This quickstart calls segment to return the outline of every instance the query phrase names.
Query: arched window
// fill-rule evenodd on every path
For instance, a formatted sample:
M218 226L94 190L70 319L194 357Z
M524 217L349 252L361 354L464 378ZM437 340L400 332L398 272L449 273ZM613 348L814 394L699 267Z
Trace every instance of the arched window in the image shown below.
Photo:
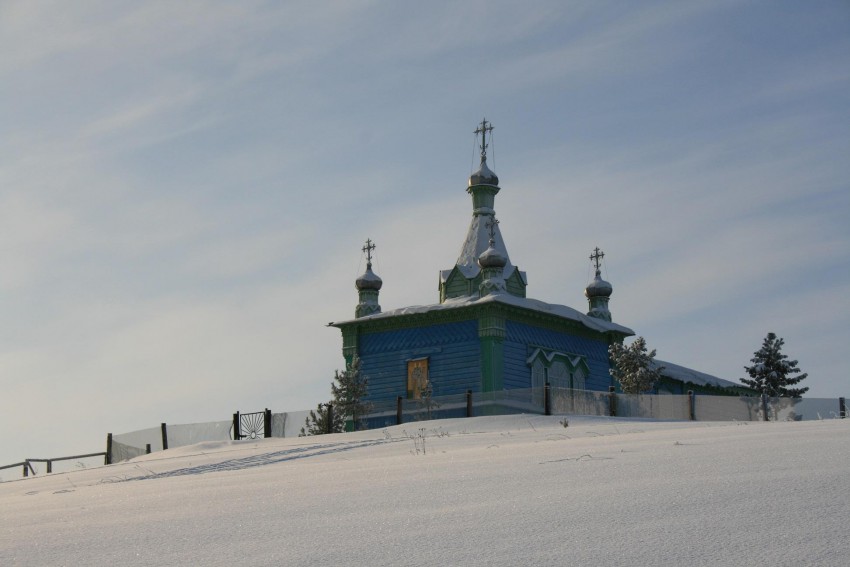
M532 388L542 388L545 384L546 379L545 374L545 368L543 363L539 358L533 362L532 367L532 379L531 384Z
M544 364L540 359L535 359L531 366L531 384L532 402L542 407L543 401L543 390L546 380L546 370Z
M552 388L565 389L570 387L569 378L569 371L564 361L557 359L553 361L549 370L549 383Z
M578 366L573 372L572 381L572 388L578 390L586 390L585 379L585 371L582 366Z

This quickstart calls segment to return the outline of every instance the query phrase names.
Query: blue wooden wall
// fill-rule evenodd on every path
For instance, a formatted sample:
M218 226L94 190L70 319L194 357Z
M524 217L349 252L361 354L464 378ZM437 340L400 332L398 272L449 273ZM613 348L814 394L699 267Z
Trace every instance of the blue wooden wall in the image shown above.
M398 396L406 397L407 379L407 360L425 357L429 357L429 375L434 391L433 396L440 396L465 393L469 389L480 392L480 351L477 319L458 322L372 333L364 333L358 339L358 351L361 361L361 371L369 379L368 400L385 400L394 399Z
M586 379L586 389L607 391L612 382L609 372L609 362L606 342L602 340L594 340L515 322L508 320L506 324L506 335L504 343L504 385L505 389L518 388L528 388L531 384L531 373L526 361L533 350L538 347L584 356L590 369L590 374Z

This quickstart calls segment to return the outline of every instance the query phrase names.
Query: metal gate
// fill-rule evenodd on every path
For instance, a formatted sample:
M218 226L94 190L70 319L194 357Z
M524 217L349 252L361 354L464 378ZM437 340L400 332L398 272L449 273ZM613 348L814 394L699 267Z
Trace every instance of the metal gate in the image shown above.
M264 411L249 413L244 413L237 412L233 414L233 440L267 438L271 437L271 410L265 409Z

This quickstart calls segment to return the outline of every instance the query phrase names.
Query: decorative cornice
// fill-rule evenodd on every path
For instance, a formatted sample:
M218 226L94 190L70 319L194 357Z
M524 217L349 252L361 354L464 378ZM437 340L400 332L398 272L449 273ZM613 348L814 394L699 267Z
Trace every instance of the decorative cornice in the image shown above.
M506 324L510 321L539 327L558 332L564 332L584 338L610 343L612 338L621 342L626 335L615 330L599 332L587 328L579 322L556 315L497 302L417 313L403 314L372 319L368 318L330 324L342 330L344 335L356 328L356 333L361 334L382 332L419 327L429 325L467 321L479 321L486 318L499 318Z

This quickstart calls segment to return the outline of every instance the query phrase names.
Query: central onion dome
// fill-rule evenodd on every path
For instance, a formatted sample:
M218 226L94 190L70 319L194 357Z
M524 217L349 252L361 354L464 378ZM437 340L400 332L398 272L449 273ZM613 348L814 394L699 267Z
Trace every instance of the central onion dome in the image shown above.
M377 291L381 289L382 285L382 279L373 272L371 262L368 262L365 273L355 280L355 285L358 291L369 290L373 290Z
M489 241L489 247L478 257L478 263L481 268L504 268L507 263L507 258L500 253L495 247L495 240L491 238Z
M586 287L585 292L586 297L589 299L597 297L609 297L612 295L613 289L612 285L608 282L602 279L599 270L597 270L593 281Z
M471 187L477 185L490 185L498 187L499 181L498 177L487 165L486 158L482 158L480 169L472 174L469 179L469 186Z

